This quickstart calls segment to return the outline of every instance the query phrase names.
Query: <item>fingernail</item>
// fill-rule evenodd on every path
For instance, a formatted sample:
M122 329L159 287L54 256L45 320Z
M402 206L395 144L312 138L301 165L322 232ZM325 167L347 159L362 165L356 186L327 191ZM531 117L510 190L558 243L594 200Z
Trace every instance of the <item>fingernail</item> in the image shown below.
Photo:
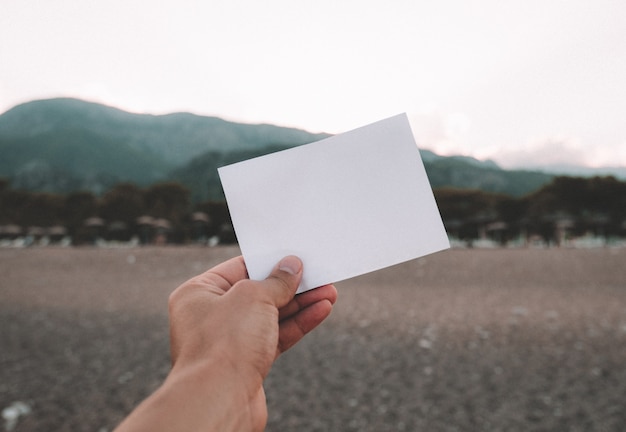
M279 270L286 272L292 275L296 275L301 271L302 265L300 259L294 256L287 256L281 260L278 266Z

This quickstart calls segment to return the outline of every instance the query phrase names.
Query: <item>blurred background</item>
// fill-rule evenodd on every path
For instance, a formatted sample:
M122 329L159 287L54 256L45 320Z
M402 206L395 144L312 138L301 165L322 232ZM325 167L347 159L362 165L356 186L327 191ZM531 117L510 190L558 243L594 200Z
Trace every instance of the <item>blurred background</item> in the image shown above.
M218 166L316 141L406 111L453 248L445 252L339 284L340 301L330 321L278 363L268 381L269 430L623 430L626 387L626 276L623 264L626 253L626 67L626 5L616 1L557 0L516 2L443 0L438 2L392 1L159 1L4 0L0 6L0 331L0 404L5 430L109 430L162 380L168 368L166 295L187 278L239 252L217 173Z
M0 235L3 241L93 243L97 241L172 242L234 242L215 167L320 139L407 111L449 233L466 244L487 239L500 243L538 241L554 244L587 235L618 242L624 234L624 180L626 176L626 82L625 8L615 0L590 3L584 1L514 2L448 0L434 4L410 1L376 2L318 2L310 5L277 0L262 4L249 1L164 1L156 5L142 0L102 2L63 0L50 2L4 1L0 18L0 162Z

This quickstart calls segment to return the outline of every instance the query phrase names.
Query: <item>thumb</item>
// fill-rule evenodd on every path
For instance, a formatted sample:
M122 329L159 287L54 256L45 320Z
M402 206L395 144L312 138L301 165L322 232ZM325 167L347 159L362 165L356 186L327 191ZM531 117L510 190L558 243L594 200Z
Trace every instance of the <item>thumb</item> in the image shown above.
M263 291L269 295L277 308L281 308L291 301L295 295L302 278L303 266L302 262L297 256L287 256L282 259L274 268L269 276L265 280L260 282L263 286Z

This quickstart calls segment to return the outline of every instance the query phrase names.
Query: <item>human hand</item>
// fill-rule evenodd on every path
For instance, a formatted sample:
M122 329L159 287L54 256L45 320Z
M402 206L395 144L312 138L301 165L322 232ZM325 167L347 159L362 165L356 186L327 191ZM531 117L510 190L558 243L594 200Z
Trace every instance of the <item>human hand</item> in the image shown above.
M173 367L171 372L163 386L137 409L121 427L134 424L143 428L158 426L157 430L263 430L267 420L267 408L262 384L276 358L324 320L329 314L337 296L336 287L329 285L294 296L302 276L302 262L295 257L286 257L276 266L269 277L262 281L249 281L243 259L239 257L225 262L181 285L170 297L170 335ZM132 420L160 419L148 424ZM123 430L139 430L132 427Z

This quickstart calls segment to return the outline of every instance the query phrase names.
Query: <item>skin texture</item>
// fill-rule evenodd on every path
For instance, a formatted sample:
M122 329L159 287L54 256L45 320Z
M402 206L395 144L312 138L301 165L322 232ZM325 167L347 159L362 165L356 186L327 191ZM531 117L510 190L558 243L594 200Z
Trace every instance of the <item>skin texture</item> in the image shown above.
M169 302L172 369L162 386L135 409L115 431L137 431L263 431L267 421L267 408L263 383L277 357L296 343L329 315L337 297L337 291L333 285L328 285L294 296L302 277L303 265L298 258L289 255L276 265L269 277L262 281L250 281L242 257L233 258L184 283L171 294Z

